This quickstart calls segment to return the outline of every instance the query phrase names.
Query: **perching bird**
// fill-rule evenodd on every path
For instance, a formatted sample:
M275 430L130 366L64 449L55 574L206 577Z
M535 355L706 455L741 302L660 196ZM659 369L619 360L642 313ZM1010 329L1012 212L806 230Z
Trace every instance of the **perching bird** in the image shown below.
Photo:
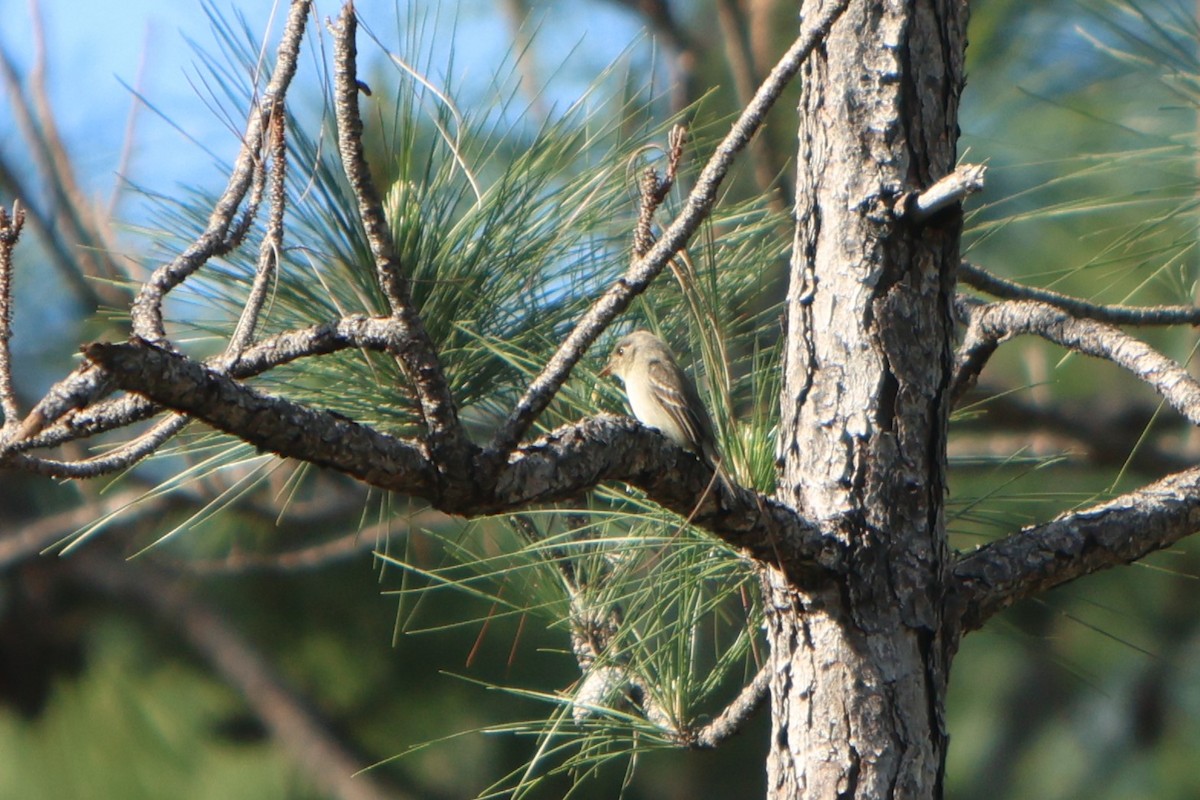
M658 429L678 445L696 454L721 474L720 457L717 451L713 425L692 381L678 365L669 347L655 335L645 330L638 330L626 336L617 343L601 375L615 375L623 381L634 416L645 425Z

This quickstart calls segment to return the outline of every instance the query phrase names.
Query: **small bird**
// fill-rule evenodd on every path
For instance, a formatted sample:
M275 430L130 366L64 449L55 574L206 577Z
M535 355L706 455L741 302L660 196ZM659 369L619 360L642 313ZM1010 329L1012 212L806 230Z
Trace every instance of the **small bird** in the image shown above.
M707 411L691 379L678 365L669 347L655 335L645 330L638 330L620 339L600 375L614 375L622 380L634 416L641 422L662 432L675 443L696 454L723 476L712 423Z

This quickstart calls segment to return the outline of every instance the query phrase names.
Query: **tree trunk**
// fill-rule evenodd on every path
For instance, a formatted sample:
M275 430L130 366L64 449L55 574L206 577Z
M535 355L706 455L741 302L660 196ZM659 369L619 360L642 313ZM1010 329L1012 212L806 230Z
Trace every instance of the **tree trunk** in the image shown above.
M958 638L954 617L944 613L948 549L944 529L945 451L953 330L952 305L961 216L957 207L919 225L902 217L905 194L917 193L954 169L967 7L957 0L897 2L852 2L823 49L813 54L803 71L798 164L797 221L787 309L788 335L781 405L779 497L807 514L850 547L850 571L842 581L816 583L806 577L769 569L763 579L773 663L771 748L768 761L769 798L940 797L946 744L943 710L948 666ZM816 16L820 0L805 0L803 18Z

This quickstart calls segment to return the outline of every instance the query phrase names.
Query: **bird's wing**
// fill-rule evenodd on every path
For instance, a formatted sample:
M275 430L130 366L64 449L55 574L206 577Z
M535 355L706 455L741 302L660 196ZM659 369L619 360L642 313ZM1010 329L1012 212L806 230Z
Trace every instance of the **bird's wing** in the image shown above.
M710 458L715 450L715 436L710 418L691 380L677 365L656 359L648 363L649 375L654 392L663 407L686 433L699 455Z

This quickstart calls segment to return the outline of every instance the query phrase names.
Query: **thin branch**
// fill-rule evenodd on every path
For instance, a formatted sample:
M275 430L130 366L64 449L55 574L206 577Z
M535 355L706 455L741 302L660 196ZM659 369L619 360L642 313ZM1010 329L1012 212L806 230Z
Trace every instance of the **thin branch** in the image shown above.
M1200 425L1200 385L1180 366L1145 343L1110 325L1088 319L1078 319L1062 309L1045 303L1029 301L1006 301L964 308L970 317L970 323L958 356L958 366L952 387L953 397L960 397L973 382L990 356L1001 343L1015 336L1026 334L1036 335L1078 353L1110 361L1151 386L1174 408L1194 425Z
M252 342L261 311L265 304L271 286L276 277L283 248L284 216L286 205L286 116L280 103L279 115L272 118L269 124L270 162L272 170L271 203L267 226L261 243L255 278L239 319L225 351L225 359L234 360ZM266 172L265 164L257 170L260 175Z
M133 565L87 552L70 560L71 569L92 585L114 595L126 597L180 631L187 641L242 698L317 791L342 800L401 800L408 796L384 785L362 770L369 765L348 750L288 687L251 641L229 626L217 611L198 600L170 575L162 574L145 564Z
M1051 522L1034 526L959 556L952 570L955 587L961 606L963 629L967 631L979 628L994 614L1017 601L1103 569L1128 564L1200 530L1200 468L1193 468L1084 510L1066 513Z
M960 164L950 173L937 181L931 186L917 194L911 193L902 198L899 207L902 216L917 224L928 220L946 208L959 204L972 194L981 191L984 187L984 179L987 169L985 165L967 164Z
M1188 305L1160 306L1129 306L1117 304L1109 305L1097 304L1049 290L1032 287L999 277L976 265L962 261L958 273L960 281L990 295L1002 299L1039 301L1062 309L1076 316L1116 325L1158 326L1175 325L1200 325L1200 307Z
M430 448L439 463L454 461L460 464L469 455L470 445L464 434L448 384L434 344L412 302L408 277L396 249L378 193L372 180L363 149L363 126L358 106L359 82L357 78L356 19L353 2L346 2L335 31L335 103L339 148L344 169L356 199L360 218L375 262L379 285L389 305L393 317L404 330L403 344L397 356L413 387L428 430Z
M52 423L74 409L84 408L110 392L112 388L111 382L103 372L89 364L83 364L50 388L42 399L36 403L12 435L0 444L0 457L22 442L30 440Z
M702 727L687 731L683 744L700 749L713 749L740 731L747 721L753 717L768 694L773 665L769 662L762 666L750 684L744 687L723 711Z
M173 414L160 421L136 438L111 452L101 455L72 461L26 456L13 458L12 463L21 468L58 479L88 479L124 471L153 453L188 424L191 420L183 414Z
M490 448L500 454L512 450L551 401L590 346L612 322L650 283L686 244L708 215L716 198L718 189L734 160L761 126L766 114L813 50L824 40L830 29L846 8L850 0L836 0L823 9L822 15L796 40L760 87L703 169L681 212L646 255L634 261L627 272L599 298L579 321L543 370L530 385L494 438Z
M228 236L242 227L233 222L239 208L255 181L255 174L261 167L259 160L271 121L282 114L285 94L295 74L300 45L311 8L310 0L293 0L285 29L278 48L275 69L258 105L250 114L240 150L225 190L216 203L205 230L194 242L172 261L159 267L144 284L131 308L134 333L143 339L159 342L166 340L162 304L167 294L215 256L227 252L236 243Z
M25 219L25 214L18 201L14 201L11 216L6 209L0 207L0 412L4 415L3 429L12 429L20 417L13 378L10 344L12 334L13 274L13 252L18 242Z
M90 364L84 364L76 372L53 387L0 450L0 462L8 454L55 446L140 422L160 412L162 407L140 396L124 397L88 405L94 398L110 390L111 384L106 383L98 387L92 383L104 374ZM220 357L208 363L215 368L219 366L232 377L243 379L261 374L275 367L306 357L323 355L351 348L397 353L402 345L403 331L394 319L351 316L332 323L323 323L284 333L265 339L243 351L232 364ZM51 427L46 427L49 420L61 420ZM80 410L63 418L72 409Z

